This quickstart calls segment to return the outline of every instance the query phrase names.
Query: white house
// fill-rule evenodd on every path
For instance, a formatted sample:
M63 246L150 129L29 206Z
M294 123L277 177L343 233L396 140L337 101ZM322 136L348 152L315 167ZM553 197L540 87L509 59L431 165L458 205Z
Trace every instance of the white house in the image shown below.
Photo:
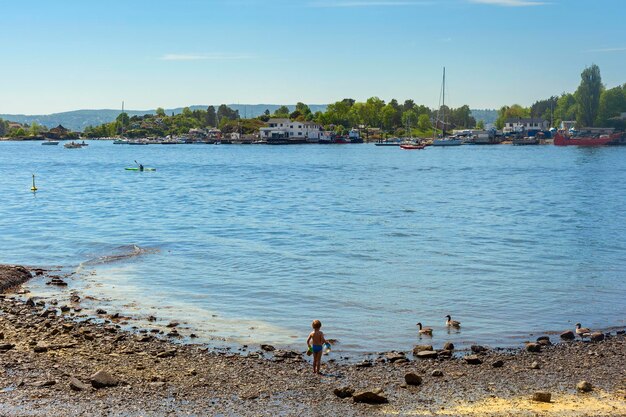
M271 138L278 139L305 139L312 142L318 142L321 136L323 131L322 125L312 122L293 121L286 119L271 119L267 122L267 126L263 128L260 128L260 138L266 140Z
M539 131L544 131L549 129L549 121L539 118L510 118L505 121L503 132L520 132L532 130Z

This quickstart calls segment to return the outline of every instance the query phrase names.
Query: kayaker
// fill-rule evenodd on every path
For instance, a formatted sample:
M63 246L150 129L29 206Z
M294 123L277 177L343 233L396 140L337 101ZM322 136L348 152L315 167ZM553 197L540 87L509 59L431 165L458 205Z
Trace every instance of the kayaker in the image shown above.
M144 171L144 166L141 164L139 164L139 171Z

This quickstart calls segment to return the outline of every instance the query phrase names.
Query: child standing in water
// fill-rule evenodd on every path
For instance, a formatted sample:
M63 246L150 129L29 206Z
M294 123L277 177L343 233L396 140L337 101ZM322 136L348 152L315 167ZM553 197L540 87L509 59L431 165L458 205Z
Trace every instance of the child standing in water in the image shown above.
M313 372L319 375L320 371L321 359L323 347L326 342L323 332L319 331L322 325L319 320L314 320L312 323L313 330L310 334L307 340L308 349L312 350L313 356Z

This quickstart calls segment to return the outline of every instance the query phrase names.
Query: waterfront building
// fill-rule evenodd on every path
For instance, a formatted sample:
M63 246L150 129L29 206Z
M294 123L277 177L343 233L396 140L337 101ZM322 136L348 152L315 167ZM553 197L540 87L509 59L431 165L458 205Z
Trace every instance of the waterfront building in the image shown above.
M306 140L310 142L318 142L323 133L323 129L322 126L314 122L291 121L290 119L284 118L269 119L266 127L260 128L260 136L262 140L275 139Z
M574 129L576 124L576 121L561 121L559 128L560 130L564 130L569 131L570 129Z
M505 121L505 125L503 131L505 133L510 133L534 131L544 131L550 129L550 124L547 120L540 118L510 118Z

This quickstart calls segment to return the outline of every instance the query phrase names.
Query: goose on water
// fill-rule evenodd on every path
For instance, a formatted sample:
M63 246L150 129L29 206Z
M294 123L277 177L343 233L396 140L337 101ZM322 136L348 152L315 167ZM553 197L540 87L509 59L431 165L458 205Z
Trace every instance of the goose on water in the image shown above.
M451 320L451 316L447 314L446 319L447 317L446 326L450 327L454 327L456 328L460 327L460 322L455 320Z
M419 326L419 334L422 335L422 334L425 335L432 336L432 332L433 332L432 328L428 327L423 328L421 322L419 322L418 321L417 326Z
M583 328L581 327L581 323L576 323L576 334L578 335L582 338L586 337L590 335L591 331L589 328Z

